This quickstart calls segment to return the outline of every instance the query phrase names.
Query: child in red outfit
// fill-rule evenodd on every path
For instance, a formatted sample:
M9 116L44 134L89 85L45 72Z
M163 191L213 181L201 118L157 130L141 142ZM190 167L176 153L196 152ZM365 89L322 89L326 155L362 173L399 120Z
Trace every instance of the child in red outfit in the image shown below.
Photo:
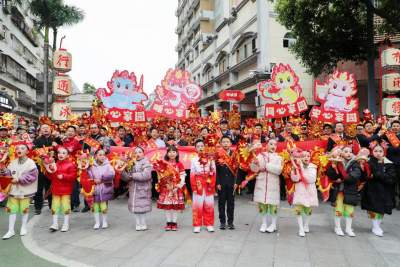
M51 170L50 168L45 168L49 174L48 176L51 181L52 205L53 223L50 228L50 232L54 232L58 230L58 214L64 214L64 222L61 229L62 232L65 232L69 230L69 217L71 210L71 196L73 189L73 187L77 177L77 169L74 163L68 159L68 150L64 147L59 147L57 150L57 161L55 170Z

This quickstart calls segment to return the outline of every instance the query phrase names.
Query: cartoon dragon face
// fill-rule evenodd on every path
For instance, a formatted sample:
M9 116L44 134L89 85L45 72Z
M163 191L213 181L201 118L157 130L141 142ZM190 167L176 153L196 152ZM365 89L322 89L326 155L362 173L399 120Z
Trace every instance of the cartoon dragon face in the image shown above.
M341 97L350 97L356 94L357 91L355 82L354 75L344 72L340 73L342 72L335 71L332 76L328 81L329 93L330 94Z
M133 81L128 79L120 78L116 78L112 80L113 85L114 93L116 93L124 95L132 95L132 94L134 91L136 84L133 84Z
M299 79L298 77L290 66L291 65L278 64L280 65L275 66L273 72L272 76L272 80L275 86L282 90L283 89L292 87L298 84Z

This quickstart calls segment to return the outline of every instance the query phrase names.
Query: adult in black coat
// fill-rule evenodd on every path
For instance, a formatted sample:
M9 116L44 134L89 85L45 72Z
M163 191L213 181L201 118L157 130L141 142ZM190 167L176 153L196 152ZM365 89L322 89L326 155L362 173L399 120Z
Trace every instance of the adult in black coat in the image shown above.
M340 236L344 236L341 226L341 216L345 217L346 223L345 233L350 236L355 236L355 235L352 229L352 219L354 215L354 207L358 204L359 200L358 183L363 177L363 172L359 163L354 156L350 147L345 147L342 151L343 162L333 163L331 165L327 170L327 175L332 182L333 180L333 185L330 192L330 200L335 208L335 233Z
M384 148L380 145L376 145L373 149L372 153L373 153L368 163L371 173L371 177L367 180L362 193L361 206L363 210L367 210L370 218L372 221L372 232L378 236L383 236L383 230L379 227L384 214L392 214L392 210L395 205L395 195L394 186L396 178L396 170L394 164L384 156Z
M33 142L35 150L36 148L52 147L63 143L62 142L61 139L53 136L52 135L50 126L46 124L42 124L40 128L40 134ZM39 171L37 192L34 197L35 214L37 215L41 214L42 207L43 207L44 194L44 190L46 195L49 191L51 184L50 180L41 172ZM49 209L51 206L51 202L52 198L50 194L47 194L48 204L49 202Z

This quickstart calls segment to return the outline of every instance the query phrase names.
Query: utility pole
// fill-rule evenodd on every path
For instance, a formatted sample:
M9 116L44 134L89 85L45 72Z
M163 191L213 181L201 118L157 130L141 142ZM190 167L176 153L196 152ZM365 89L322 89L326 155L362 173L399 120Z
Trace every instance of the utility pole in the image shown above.
M270 18L269 13L269 1L265 0L256 0L257 8L257 44L259 52L257 60L257 72L263 76L265 76L265 74L270 72L270 65L269 42L269 22ZM260 96L257 90L257 96L260 101L259 105L264 106L264 99ZM257 112L257 117L263 116L263 111L259 109Z
M372 114L377 114L376 106L377 98L376 100L375 79L375 57L374 34L374 17L373 8L369 5L367 5L367 32L368 54L368 107Z

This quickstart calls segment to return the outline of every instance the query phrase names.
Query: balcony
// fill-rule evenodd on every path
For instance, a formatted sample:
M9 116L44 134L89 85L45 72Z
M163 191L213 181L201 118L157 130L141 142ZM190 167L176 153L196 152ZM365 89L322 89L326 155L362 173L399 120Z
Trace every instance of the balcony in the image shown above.
M36 31L32 28L29 27L25 22L24 17L21 13L15 6L11 7L11 20L13 23L23 34L32 44L33 46L38 47L39 45L37 38Z
M17 97L16 99L18 103L22 103L22 104L27 106L31 106L36 104L36 101L25 93L26 92L18 92Z

